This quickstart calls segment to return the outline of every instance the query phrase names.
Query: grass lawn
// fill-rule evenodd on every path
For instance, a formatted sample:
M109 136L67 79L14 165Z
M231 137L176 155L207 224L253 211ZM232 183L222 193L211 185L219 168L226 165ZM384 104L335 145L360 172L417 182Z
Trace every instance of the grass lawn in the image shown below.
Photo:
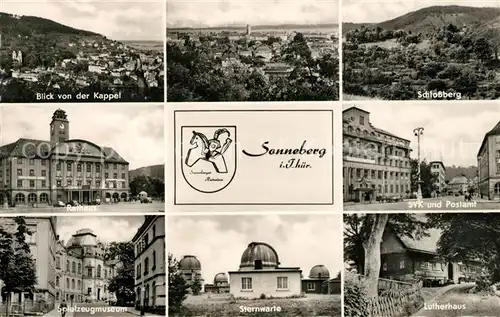
M445 305L449 304L458 306L463 305L463 310L462 308L442 310L440 309L431 309L433 303L425 302L429 309L424 309L414 316L423 317L447 317L470 316L499 316L500 306L500 297L489 295L471 294L466 292L467 288L463 287L464 288L459 288L446 293L438 298L435 303L441 305Z
M249 316L255 317L260 316L273 317L277 316L284 317L311 317L315 316L328 317L341 317L341 302L340 295L308 295L303 298L286 299L242 300L230 301L229 296L225 295L210 295L205 294L198 296L189 296L183 303L184 311L178 316L187 317L226 317ZM240 307L271 307L275 306L281 308L281 312L241 312Z

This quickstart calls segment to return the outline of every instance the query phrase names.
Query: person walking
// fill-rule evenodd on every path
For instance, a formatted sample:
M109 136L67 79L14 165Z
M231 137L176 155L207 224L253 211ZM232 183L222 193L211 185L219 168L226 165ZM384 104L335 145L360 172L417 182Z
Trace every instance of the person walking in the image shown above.
M64 299L63 299L60 305L59 306L59 311L61 312L61 316L64 317L65 317L65 316L67 312L67 308L68 308L67 304Z

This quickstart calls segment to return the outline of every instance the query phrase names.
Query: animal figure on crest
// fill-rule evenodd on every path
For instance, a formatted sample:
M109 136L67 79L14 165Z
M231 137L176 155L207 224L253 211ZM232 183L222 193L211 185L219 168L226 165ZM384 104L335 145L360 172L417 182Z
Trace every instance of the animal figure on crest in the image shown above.
M227 166L224 158L224 154L232 143L230 136L230 132L225 128L222 128L215 131L213 138L209 140L203 133L193 131L193 135L190 141L191 148L188 150L185 162L187 166L191 167L201 160L211 163L217 173L227 173Z

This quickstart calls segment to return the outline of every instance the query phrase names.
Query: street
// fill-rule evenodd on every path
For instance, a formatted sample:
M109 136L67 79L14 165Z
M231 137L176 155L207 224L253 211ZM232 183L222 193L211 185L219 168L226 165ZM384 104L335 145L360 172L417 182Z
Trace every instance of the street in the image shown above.
M130 317L134 317L135 315L128 311L133 309L129 307L120 307L110 306L103 304L78 304L74 313L74 317L92 316L109 317L121 317L125 316Z
M474 286L474 284L459 284L443 294L425 302L424 306L420 311L413 315L413 317L441 317L474 316L498 316L498 307L500 307L500 298L496 296L491 295L468 293Z
M402 202L388 203L379 203L375 202L362 204L358 203L354 204L348 203L344 203L344 211L365 211L378 210L382 211L391 210L466 210L476 209L481 210L500 209L500 202L483 200L467 202L464 201L464 196L444 196L446 197L430 198L426 198L419 202L415 200L406 200Z
M74 211L68 211L66 207L53 207L46 205L40 205L36 208L28 206L17 206L13 208L3 209L5 208L0 208L0 213L17 213L21 212L32 213L48 212L56 214L63 214L85 212L104 212L111 213L115 212L119 213L126 212L148 213L155 212L165 212L165 202L154 201L156 202L144 204L137 202L124 202L113 204L105 204L94 206L81 206L85 208L75 207Z

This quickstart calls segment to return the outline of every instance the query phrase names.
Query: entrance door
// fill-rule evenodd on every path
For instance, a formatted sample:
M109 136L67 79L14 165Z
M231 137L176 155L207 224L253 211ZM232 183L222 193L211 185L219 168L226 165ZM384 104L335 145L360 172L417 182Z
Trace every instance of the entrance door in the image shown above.
M454 267L452 263L450 261L448 264L448 279L452 281L454 281Z
M101 289L99 288L97 291L97 299L98 301L101 300L100 293L101 293Z

